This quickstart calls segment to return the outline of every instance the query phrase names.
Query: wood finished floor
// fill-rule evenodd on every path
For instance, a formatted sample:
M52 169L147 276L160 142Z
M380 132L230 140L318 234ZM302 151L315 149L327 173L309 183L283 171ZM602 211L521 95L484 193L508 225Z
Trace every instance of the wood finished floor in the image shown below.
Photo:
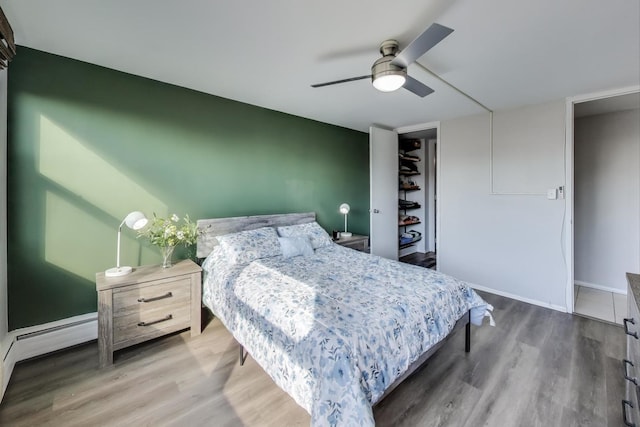
M435 252L428 252L424 253L418 252L414 252L414 253L400 257L399 261L406 263L417 265L427 268L436 269L436 256Z
M464 330L453 336L434 357L373 410L378 426L622 426L621 403L624 387L620 361L625 353L625 338L621 327L538 307L489 294L481 293L495 308L496 327L472 327L472 353L464 354ZM310 418L290 397L280 390L250 357L242 368L238 364L238 346L218 320L213 318L199 337L191 338L187 331L117 352L114 366L99 371L96 341L16 365L0 409L0 426L127 426L131 425L220 426L308 426Z

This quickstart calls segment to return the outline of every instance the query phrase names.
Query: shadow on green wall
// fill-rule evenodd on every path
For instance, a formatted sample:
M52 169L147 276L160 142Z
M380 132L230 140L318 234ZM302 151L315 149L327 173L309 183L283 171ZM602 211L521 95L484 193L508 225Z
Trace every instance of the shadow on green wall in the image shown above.
M148 215L189 214L193 219L214 217L315 211L319 222L328 230L344 227L337 206L346 201L353 207L348 219L351 231L368 234L369 222L368 136L362 133L224 99L21 47L9 73L8 210L9 329L39 324L96 310L94 274L114 265L117 226L131 210L141 210ZM137 240L132 230L123 230L122 264L134 265L159 263L159 250Z

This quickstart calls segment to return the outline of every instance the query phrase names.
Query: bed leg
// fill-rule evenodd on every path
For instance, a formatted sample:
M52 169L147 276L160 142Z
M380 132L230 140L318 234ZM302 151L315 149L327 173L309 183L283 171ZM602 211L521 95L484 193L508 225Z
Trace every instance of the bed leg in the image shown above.
M468 315L467 323L465 327L465 352L469 353L470 351L470 344L471 346L470 337L471 330L470 315L471 317L470 312L469 310Z
M240 366L243 366L247 357L248 353L245 353L244 347L241 344L240 346Z

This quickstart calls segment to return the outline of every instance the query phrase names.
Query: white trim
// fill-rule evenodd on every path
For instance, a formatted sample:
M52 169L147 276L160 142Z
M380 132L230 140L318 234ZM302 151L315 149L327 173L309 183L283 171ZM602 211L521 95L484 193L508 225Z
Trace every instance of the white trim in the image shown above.
M436 231L434 245L435 243L436 267L436 271L440 271L440 252L439 248L441 239L441 205L442 207L441 176L442 167L441 156L442 149L441 142L441 135L440 122L437 122L436 148L436 175L435 198L436 202L435 219L435 227Z
M97 339L97 313L89 313L35 326L23 328L9 332L4 341L0 343L0 353L3 373L2 384L0 384L0 402L3 396L16 363L24 360Z
M478 290L483 291L501 296L523 302L542 307L551 309L565 313L567 312L565 307L549 303L527 298L517 295L493 289L479 285L467 282L472 288Z
M573 195L574 193L574 182L573 178L574 170L574 104L617 96L640 92L640 85L625 87L575 96L566 98L565 131L565 178L566 182L565 193L565 220L566 218L564 252L567 275L566 290L566 311L573 314L574 308L574 227L573 223L574 205Z
M603 91L569 97L568 96L567 101L574 103L578 103L613 97L623 95L635 93L640 92L640 85L635 85L622 88L614 89Z
M614 288L609 286L594 284L592 283L575 280L573 284L584 287L618 294L627 295L627 291L626 289L622 289Z
M574 103L567 98L565 109L565 189L565 208L564 217L565 221L564 234L565 243L563 252L565 264L565 269L567 278L565 294L565 302L567 313L574 313L574 249L573 204L574 184L573 180L574 166L574 146L573 142L574 120Z
M436 252L436 213L437 199L436 188L437 180L436 178L437 170L439 166L436 161L437 152L439 148L437 145L437 139L432 143L433 139L428 139L426 145L426 153L425 158L429 166L427 179L425 187L426 195L425 200L428 200L427 208L425 211L425 215L429 229L427 235L427 241L425 244L425 252Z
M3 387L5 379L8 375L4 369L2 361L8 349L8 307L7 284L7 189L6 181L7 171L7 86L8 75L7 71L0 71L0 173L3 177L0 187L0 299L0 398L1 400Z
M436 122L431 122L420 124L405 126L393 129L393 130L399 134L403 134L431 129L437 128L439 132L440 121L434 121Z
M15 343L14 338L10 332L0 344L2 350L0 362L2 365L2 369L3 373L2 382L0 385L0 403L6 389L15 365L17 361L15 356L14 345Z

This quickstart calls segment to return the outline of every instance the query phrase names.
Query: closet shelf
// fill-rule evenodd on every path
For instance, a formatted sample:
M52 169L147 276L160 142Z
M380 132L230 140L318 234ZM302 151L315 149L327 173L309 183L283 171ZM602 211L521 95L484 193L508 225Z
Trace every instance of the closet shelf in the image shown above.
M407 192L418 191L422 189L418 186L413 186L411 187L405 187L407 188L400 187L399 190L402 191Z
M417 238L416 239L406 243L400 243L399 245L399 249L403 249L411 246L415 244L421 240L422 238L421 236Z
M404 205L401 201L399 204L399 210L406 210L417 209L421 208L421 205L419 203L415 202L404 203Z
M416 162L420 162L421 161L420 157L416 155L412 155L401 153L399 153L399 157L400 161Z
M422 197L417 197L424 192L423 186L425 182L424 178L411 178L423 175L423 166L422 160L424 151L415 151L423 149L421 139L400 139L398 149L398 173L399 177L398 186L399 190L398 195L398 238L397 242L399 251L414 246L414 249L409 249L403 252L415 252L417 243L422 239L422 233L424 233L424 226L421 226L421 217L424 212L420 211L424 207L416 199L420 199L422 202ZM421 192L416 195L407 195L412 192Z

